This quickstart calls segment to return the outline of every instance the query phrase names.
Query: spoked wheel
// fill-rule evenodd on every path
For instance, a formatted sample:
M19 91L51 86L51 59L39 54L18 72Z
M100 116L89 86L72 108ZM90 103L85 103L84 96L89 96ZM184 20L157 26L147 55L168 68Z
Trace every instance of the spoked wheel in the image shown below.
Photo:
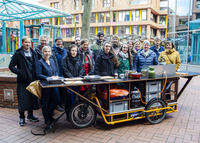
M158 111L146 112L146 116L145 114L147 121L148 121L152 124L156 124L159 123L165 118L166 114L166 110L156 110ZM156 109L163 108L167 106L165 102L161 99L157 98L152 98L154 99L151 99L148 103L145 108L146 111Z
M90 104L86 102L79 102L75 104L74 104L70 110L69 113L69 119L71 123L72 124L76 127L81 128L87 127L91 125L92 125L95 120L96 116L96 111L94 107Z

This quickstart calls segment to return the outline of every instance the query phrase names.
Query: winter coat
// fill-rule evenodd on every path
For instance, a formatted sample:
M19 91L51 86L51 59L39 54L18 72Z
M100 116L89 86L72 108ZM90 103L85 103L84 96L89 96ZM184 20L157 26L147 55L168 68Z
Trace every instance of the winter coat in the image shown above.
M32 62L28 61L27 57L25 57L24 51L22 47L18 49L17 49L12 57L11 62L10 60L9 68L13 73L17 74L17 88L18 106L19 112L23 112L27 110L34 110L39 109L38 98L34 95L29 92L26 88L29 84L35 80L36 80L36 64L38 60L36 52L31 48L30 47ZM18 67L15 67L16 66Z
M163 58L165 59L165 61L166 64L176 64L176 72L179 68L181 63L180 57L178 52L173 48L173 49L168 50L167 48L165 51L161 52L160 57L159 55L158 61L162 60L160 59ZM171 60L173 63L170 62L170 60ZM166 56L168 55L168 57ZM169 61L169 57L170 59ZM167 55L166 54L167 52Z
M68 50L68 54L64 56L64 59L63 57L62 62L63 74L65 78L81 77L84 75L84 72L82 64L80 60L79 56L78 54L75 58L71 57L71 52L70 54Z
M93 51L92 51L88 49L87 48L87 53L88 51L91 57L92 65L92 67L90 67L90 71L85 71L85 74L93 75L94 73L95 62L94 61L94 56ZM78 52L80 58L81 64L82 62L83 54L80 50L80 49L79 47ZM83 66L83 68L84 68L84 67Z
M134 66L134 70L138 71L136 72L141 72L142 66L145 65L158 65L158 60L156 54L151 50L149 50L149 53L146 58L143 52L143 49L142 51L138 53L135 59Z
M159 50L157 50L155 45L151 47L150 48L151 51L152 49L153 53L154 51L157 56L157 58L158 58L161 52L166 50L165 49L163 46L162 47L161 45Z
M132 59L132 63L134 63L135 59L136 56L138 52L135 50L135 49L134 47L132 51L131 49Z
M52 68L52 71L46 61L42 58L42 59L39 60L37 64L36 71L36 72L38 79L42 80L43 79L47 79L48 77L57 76L58 76L58 74L57 70L56 65L53 59L49 59L51 68Z
M118 71L117 67L115 67L113 62L112 59L114 56L113 54L109 53L109 58L106 57L104 52L101 50L100 50L99 54L95 62L95 75L106 76L112 76L115 74L113 73L118 73Z
M103 46L104 41L106 40L103 40L103 42L99 43L97 39L96 41L90 48L90 50L92 50L94 54L94 61L95 61L98 55L100 50L104 47Z
M62 58L67 54L67 50L63 47L65 46L62 47L64 48L58 47L54 44L54 46L52 48L52 54L56 57L59 69L58 73L60 74L58 75L62 77L63 76L62 65Z
M129 59L127 58L126 60L122 60L124 59L118 54L118 57L120 65L119 64L118 71L118 75L123 74L125 74L125 70L131 70L133 67L133 63L131 66L129 63Z
M42 59L43 55L42 56L42 51L40 49L40 45L38 45L35 49L36 52L38 57L38 60ZM54 53L51 53L53 54L49 57L54 60L57 70L59 76L59 70L57 58L56 58ZM52 49L52 48L51 47L51 49Z

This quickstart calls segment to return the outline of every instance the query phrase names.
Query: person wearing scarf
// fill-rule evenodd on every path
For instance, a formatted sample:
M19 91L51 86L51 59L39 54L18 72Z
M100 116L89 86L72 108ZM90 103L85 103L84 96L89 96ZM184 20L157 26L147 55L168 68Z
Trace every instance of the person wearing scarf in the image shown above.
M80 60L81 60L84 71L84 75L93 75L94 73L94 67L95 65L94 60L94 56L92 51L88 49L89 47L89 40L87 39L82 39L81 42L81 46L78 51L79 51ZM87 85L83 85L79 90L80 91L83 93L91 87L92 86Z
M128 44L123 44L121 47L119 52L118 55L119 62L120 64L118 68L118 74L120 78L120 74L125 74L125 70L132 70L133 66L132 61L132 55L128 46ZM120 83L118 85L126 89L128 89L126 84Z
M65 78L83 77L84 72L81 60L80 59L78 53L78 48L75 44L71 44L67 52L67 55L64 56L62 60L62 64L63 74ZM66 96L67 96L66 100L65 101L65 110L67 110L74 102L76 98L76 96L73 92L69 91ZM79 88L78 86L72 86L74 87L69 87L77 92L78 92ZM70 92L71 94L68 93ZM68 114L67 112L66 114ZM68 118L68 115L67 116Z

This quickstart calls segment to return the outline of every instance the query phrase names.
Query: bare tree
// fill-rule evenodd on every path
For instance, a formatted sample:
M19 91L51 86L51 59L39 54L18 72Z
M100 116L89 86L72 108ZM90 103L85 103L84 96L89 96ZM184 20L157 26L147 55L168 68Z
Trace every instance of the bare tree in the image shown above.
M82 21L82 27L81 36L82 38L86 38L89 39L90 27L91 16L92 4L92 0L84 0L84 9Z

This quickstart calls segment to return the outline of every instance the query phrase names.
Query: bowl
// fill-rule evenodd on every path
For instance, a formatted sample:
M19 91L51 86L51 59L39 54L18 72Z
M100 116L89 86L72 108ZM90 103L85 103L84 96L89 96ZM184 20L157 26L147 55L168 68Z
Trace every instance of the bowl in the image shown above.
M131 73L131 76L134 78L140 78L142 74L140 73Z

